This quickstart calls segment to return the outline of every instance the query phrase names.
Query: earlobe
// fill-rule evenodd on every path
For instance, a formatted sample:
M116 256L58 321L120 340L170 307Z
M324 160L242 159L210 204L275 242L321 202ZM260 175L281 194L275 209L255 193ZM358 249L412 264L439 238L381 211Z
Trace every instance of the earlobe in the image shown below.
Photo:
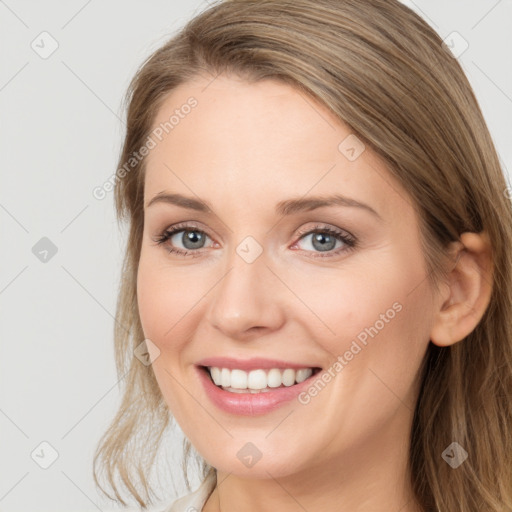
M476 233L466 232L461 235L460 239L459 248L456 254L456 262L449 274L447 292L439 297L439 301L431 329L430 338L435 345L442 346L452 345L462 340L475 329L483 316L489 304L492 291L493 264L492 257L492 246L487 232Z

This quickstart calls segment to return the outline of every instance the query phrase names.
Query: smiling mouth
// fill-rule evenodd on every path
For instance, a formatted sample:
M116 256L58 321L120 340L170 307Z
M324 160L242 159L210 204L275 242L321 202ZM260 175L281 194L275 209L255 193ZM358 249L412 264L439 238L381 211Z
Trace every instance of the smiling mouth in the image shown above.
M201 368L209 377L214 384L225 391L233 393L261 393L269 392L275 389L294 386L303 382L320 372L322 368L314 367L306 367L298 369L286 368L256 369L247 372L243 370L208 366L201 366Z

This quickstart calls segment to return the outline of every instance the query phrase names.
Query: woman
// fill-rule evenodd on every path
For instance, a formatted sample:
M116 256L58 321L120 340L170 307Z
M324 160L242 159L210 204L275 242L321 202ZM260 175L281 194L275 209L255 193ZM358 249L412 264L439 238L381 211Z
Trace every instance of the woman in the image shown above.
M125 490L145 508L152 501L148 477L164 433L174 418L188 438L185 455L194 447L202 465L203 486L174 504L168 511L302 510L496 512L512 509L512 384L511 209L503 173L480 109L461 67L432 29L409 8L390 0L231 0L205 10L143 64L130 86L126 137L116 180L116 201L119 217L128 220L130 228L115 333L117 364L126 385L120 409L100 443L95 460L95 476L102 469L121 504Z

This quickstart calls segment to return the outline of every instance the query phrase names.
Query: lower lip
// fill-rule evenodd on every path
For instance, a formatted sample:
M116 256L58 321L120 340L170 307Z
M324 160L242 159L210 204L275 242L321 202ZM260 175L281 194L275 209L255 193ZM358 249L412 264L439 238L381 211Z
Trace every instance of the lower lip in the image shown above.
M316 377L316 373L301 383L286 387L275 388L270 391L255 393L237 393L226 391L214 384L209 375L208 371L201 367L197 367L199 377L210 400L218 407L224 411L232 414L250 416L261 415L273 411L291 401L299 395L303 390L309 386L312 380Z

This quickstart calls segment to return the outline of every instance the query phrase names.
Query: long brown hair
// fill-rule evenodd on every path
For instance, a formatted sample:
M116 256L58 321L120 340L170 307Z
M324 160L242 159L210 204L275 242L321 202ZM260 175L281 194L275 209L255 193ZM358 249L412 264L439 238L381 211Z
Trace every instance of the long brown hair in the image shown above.
M473 91L457 59L446 50L439 35L419 16L396 0L230 0L213 5L190 21L182 30L143 63L127 90L127 131L119 162L121 167L146 141L160 105L174 88L200 75L230 72L250 81L274 78L300 89L327 107L387 163L390 172L408 192L420 218L421 236L430 283L435 287L442 278L447 245L465 232L487 232L492 243L494 269L491 301L480 323L464 340L446 348L430 343L421 370L421 388L412 424L409 464L412 485L419 504L427 511L503 512L512 510L512 211L497 153ZM116 177L115 198L118 217L130 223L114 332L117 370L125 388L120 408L99 443L94 461L94 478L102 490L98 478L102 469L117 499L124 504L123 495L134 497L143 508L150 504L152 490L147 479L164 435L172 421L151 368L133 357L133 351L144 338L137 307L136 280L143 228L144 160ZM455 470L442 459L442 452L455 441L469 453L468 459ZM213 468L201 460L202 476ZM186 442L186 456L192 447Z

